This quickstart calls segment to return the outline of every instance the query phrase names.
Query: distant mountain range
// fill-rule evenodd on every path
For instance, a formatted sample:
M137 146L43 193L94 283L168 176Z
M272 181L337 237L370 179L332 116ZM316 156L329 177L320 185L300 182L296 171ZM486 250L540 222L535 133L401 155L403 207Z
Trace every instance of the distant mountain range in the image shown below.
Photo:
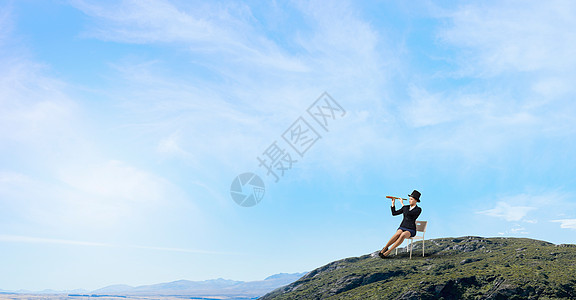
M523 238L488 238L470 236L458 238L444 238L425 241L425 257L422 257L422 242L415 243L412 260L404 251L382 260L376 252L358 257L353 257L339 260L313 270L298 280L264 296L259 300L305 300L314 299L318 300L380 299L411 300L425 299L576 299L576 245L570 244L555 245L547 242Z
M201 281L178 280L178 281L133 287L128 285L113 285L92 291L82 290L58 291L53 290L35 291L24 291L26 290L12 291L0 290L0 293L35 294L66 294L79 296L82 295L106 295L129 296L177 296L200 297L210 297L226 299L254 299L267 293L277 288L292 283L307 273L294 273L292 274L282 273L274 275L270 276L263 280L247 282L223 279L216 279Z

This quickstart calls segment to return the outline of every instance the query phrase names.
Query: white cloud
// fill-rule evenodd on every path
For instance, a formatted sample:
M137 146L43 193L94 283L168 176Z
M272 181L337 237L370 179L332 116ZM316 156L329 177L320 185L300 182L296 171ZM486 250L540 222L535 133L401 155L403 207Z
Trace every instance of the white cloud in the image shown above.
M498 117L495 113L498 109L502 109L502 106L496 106L493 99L494 95L485 95L465 94L459 91L453 92L432 92L420 86L410 86L409 91L410 100L400 106L403 118L405 123L412 127L419 127L432 126L452 122L457 122L460 126L468 120L472 119L481 123L483 118Z
M95 141L94 133L85 125L96 120L86 120L80 101L69 96L67 84L48 75L48 67L27 58L27 51L18 45L17 41L3 26L0 30L0 43L6 44L0 52L0 145L0 154L3 158L0 173L0 203L2 207L3 220L9 223L22 224L33 224L59 230L63 228L109 228L118 225L122 218L140 218L160 206L182 199L181 192L164 179L125 162L104 158L100 151L107 146ZM9 23L6 12L2 10L0 24Z
M184 160L194 158L198 168L213 168L217 164L236 167L244 160L256 169L255 157L287 128L325 90L337 98L338 102L348 108L356 107L370 114L370 118L381 119L381 86L384 75L382 56L379 47L380 37L375 29L361 18L355 7L347 2L313 2L289 4L292 16L264 5L253 8L243 4L205 4L193 8L182 2L150 1L145 3L126 1L112 7L102 2L75 2L75 6L87 14L93 23L88 36L126 43L160 44L167 51L187 49L189 56L190 71L183 75L166 71L161 60L139 62L113 63L123 84L111 93L115 99L120 99L135 118L129 130L146 132L146 136L154 140L155 152L164 154L171 153ZM252 14L261 11L285 14L272 22L285 29L278 35L262 29L262 24L256 23ZM366 131L366 138L354 145L377 144L377 130L366 122L355 122L344 132L351 135ZM351 147L334 147L340 156L356 155L367 148ZM205 71L198 77L194 72L200 66L219 80L207 80ZM347 160L330 155L323 158L339 162ZM297 28L292 29L292 20L301 18Z
M381 97L374 89L380 86L384 76L382 56L378 48L379 36L369 24L360 19L354 7L347 2L331 2L329 6L322 1L296 5L298 11L291 7L291 11L301 15L284 15L277 20L282 20L288 17L305 19L293 31L285 30L276 35L262 30L262 25L254 20L253 10L279 11L264 4L255 8L242 4L197 4L193 7L181 2L151 1L144 3L133 1L125 1L115 7L98 2L76 1L75 6L90 16L98 33L92 36L102 39L112 38L118 42L133 43L133 38L142 43L176 42L176 48L190 48L191 71L199 66L222 77L226 82L225 86L193 78L192 82L177 81L205 92L202 103L218 98L227 100L233 99L237 106L245 105L254 112L275 113L288 109L301 109L326 89L332 87L345 91L361 85L362 89L354 89L354 101L374 101L374 97ZM294 24L287 22L275 25L287 28ZM167 78L166 82L172 82L174 78ZM169 50L173 44L165 44ZM366 93L373 97L361 97ZM203 25L197 27L198 19ZM204 37L206 31L211 32Z
M576 6L573 1L551 1L553 2L530 1L525 2L507 1L474 2L456 7L451 6L435 16L444 21L437 31L439 38L437 42L443 47L449 47L450 53L440 61L445 65L438 68L438 73L424 75L420 69L413 70L418 74L418 82L411 82L408 100L399 106L401 119L410 127L425 128L417 138L423 154L439 157L449 154L450 160L459 159L467 165L490 163L501 164L500 159L516 158L519 147L524 151L538 151L534 144L547 145L552 137L564 144L571 144L576 133L576 124L573 116L576 112L575 102L576 56L571 53L576 47L576 35L566 28L576 27ZM446 84L453 82L452 86L445 88Z
M202 254L239 254L237 253L229 252L211 251L194 249L163 247L150 246L132 245L125 245L86 241L63 239L46 238L27 236L0 234L0 242L9 243L23 243L46 244L54 244L74 246L102 247L125 248L130 248L151 250L175 252Z
M499 235L507 236L510 235L525 235L530 233L522 226L518 224L514 224L511 228L503 232L498 232Z
M86 246L90 246L107 247L111 246L110 244L93 242L80 241L60 239L44 238L26 236L10 235L6 235L2 234L0 237L0 242L23 243L27 243L50 244L60 244L69 245Z
M510 232L514 234L528 234L528 233L525 228L519 225L517 225L510 229Z
M61 178L63 182L76 190L88 193L101 198L112 198L121 199L125 202L129 202L137 204L145 204L154 202L160 200L163 195L162 189L168 184L161 179L153 175L133 167L121 161L108 161L100 163L68 168L61 172Z
M97 143L93 142L92 132L86 129L83 112L77 101L68 96L66 84L45 74L46 67L29 60L18 51L18 46L10 44L0 55L0 143L7 146L0 149L0 154L11 163L4 163L0 173L0 201L7 214L6 218L11 222L33 223L57 226L100 226L104 227L115 226L122 217L144 213L164 199L178 199L178 191L163 179L122 162L102 158Z
M476 213L498 218L511 222L512 221L516 222L520 221L526 224L537 224L545 218L551 216L551 212L547 208L553 205L560 205L564 207L566 212L574 208L574 204L571 203L569 194L565 192L557 191L544 192L531 194L525 193L515 195L499 197L494 208L480 211L476 211ZM537 210L540 213L530 213ZM521 226L517 224L515 226Z
M0 6L0 47L4 46L5 41L10 34L11 31L13 26L11 9L9 9L3 5L4 6Z
M510 71L527 71L570 70L576 63L576 57L572 54L576 44L576 36L568 28L576 28L576 3L568 0L544 1L505 1L473 3L459 8L449 15L453 26L441 34L445 41L471 49L466 58L462 57L462 63L468 66L476 74L490 75Z
M449 102L442 99L442 95L433 95L422 89L411 88L410 93L413 100L406 106L404 115L405 117L405 121L408 125L416 127L435 125L453 120L456 112L454 108L450 106Z
M173 133L168 136L162 139L158 142L157 151L162 154L179 158L189 161L194 162L193 155L189 152L183 149L181 145L182 141L181 140L182 138L180 133Z
M541 95L546 99L552 99L561 97L569 94L574 91L574 86L567 82L566 78L562 78L550 76L538 80L533 84L532 89L535 92ZM540 105L547 103L536 103Z
M156 42L193 41L211 40L215 37L223 38L227 34L219 30L209 19L219 17L200 7L195 12L199 15L206 14L203 18L193 16L165 1L121 1L108 6L104 3L85 1L73 1L72 4L87 14L103 19L98 23L99 27L92 29L89 34L105 39L125 42L126 41L135 43Z
M558 220L553 220L552 222L562 223L560 224L561 228L570 229L575 229L576 231L576 219L562 219Z
M0 34L4 34L0 54L0 144L4 145L0 150L0 155L11 162L2 164L4 168L1 172L23 173L27 174L37 172L45 174L49 173L48 169L55 167L64 160L73 160L80 155L93 153L94 146L89 142L90 134L84 131L86 122L82 110L74 99L69 96L67 92L69 87L66 83L49 75L49 67L30 59L29 50L21 45L18 38L13 37L10 31L4 32L3 28ZM11 169L7 166L27 166L27 172L21 172L17 169ZM6 23L10 23L8 19L0 20L0 27ZM1 19L8 14L3 11Z
M161 177L134 167L124 162L111 160L98 163L94 162L86 164L63 167L59 172L59 177L62 181L63 194L61 200L55 203L58 209L50 212L73 224L83 224L91 226L114 226L127 219L140 220L153 214L156 209L172 207L184 197L179 189ZM196 211L189 211L190 215L194 215Z
M487 210L476 212L478 213L494 217L502 218L507 221L519 221L523 219L529 212L536 209L535 207L521 206L514 206L509 204L505 202L498 202L495 208Z
M193 51L210 55L219 54L221 58L241 59L253 66L265 66L280 70L300 72L308 70L308 67L297 59L286 54L274 43L260 33L252 24L253 18L250 8L241 3L215 4L207 2L203 3L182 3L178 6L167 1L156 0L154 1L124 1L114 5L107 5L100 2L80 1L74 1L73 5L88 15L96 18L96 27L86 34L100 39L131 43L178 43L189 46Z
M4 185L19 185L27 183L29 180L25 175L13 172L0 171L0 187Z
M74 138L74 128L79 126L70 126L70 124L79 122L76 118L79 111L74 103L63 91L65 85L59 81L44 75L44 67L17 55L13 56L4 56L0 55L0 139L37 146L44 146L60 142L64 139Z
M57 173L49 180L25 174L5 171L0 173L0 202L5 209L10 209L10 220L32 224L37 224L51 228L82 228L94 230L116 228L121 225L138 224L153 215L172 210L177 207L197 219L197 212L192 203L185 202L183 192L165 179L120 161L103 161L99 163L97 159L85 157L90 163L75 162L69 165L64 164L59 170L48 170Z

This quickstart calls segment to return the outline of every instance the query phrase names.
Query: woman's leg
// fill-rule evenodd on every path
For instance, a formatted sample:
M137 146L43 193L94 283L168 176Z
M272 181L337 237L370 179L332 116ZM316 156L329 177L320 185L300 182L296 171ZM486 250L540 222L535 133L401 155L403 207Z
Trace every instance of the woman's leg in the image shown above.
M387 251L383 253L385 256L389 255L392 251L393 250L402 244L403 241L411 236L410 232L406 231L402 232L401 233L395 242L391 246L388 251ZM400 229L399 231L401 231Z
M402 230L399 229L391 238L386 245L380 252L382 253L386 252L389 247L396 242L402 233Z

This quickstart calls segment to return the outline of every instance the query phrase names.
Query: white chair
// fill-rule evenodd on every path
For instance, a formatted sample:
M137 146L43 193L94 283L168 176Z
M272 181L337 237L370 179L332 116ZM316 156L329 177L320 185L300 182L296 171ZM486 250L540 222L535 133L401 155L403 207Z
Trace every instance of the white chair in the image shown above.
M413 246L412 244L413 240L420 239L422 239L422 255L424 258L424 245L425 237L424 237L426 230L427 225L427 221L416 221L416 231L419 232L423 232L422 236L417 235L413 237L407 238L410 240L410 244L405 248L407 252L409 247L410 251L410 260L412 256L412 250ZM396 255L398 252L398 248L396 248Z

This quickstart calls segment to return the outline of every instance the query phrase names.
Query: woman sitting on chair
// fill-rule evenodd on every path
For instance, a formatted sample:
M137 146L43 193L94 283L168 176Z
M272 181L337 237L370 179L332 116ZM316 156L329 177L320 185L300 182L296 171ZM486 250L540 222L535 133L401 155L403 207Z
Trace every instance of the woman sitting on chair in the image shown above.
M398 210L395 209L395 202L396 198L392 198L392 203L391 210L393 216L403 214L403 219L401 224L396 233L391 238L384 248L379 253L380 258L386 258L391 252L393 250L402 244L405 239L416 235L416 220L421 212L421 208L417 206L417 202L420 202L421 193L415 190L409 196L409 201L410 205L404 205ZM403 199L400 198L403 204Z

